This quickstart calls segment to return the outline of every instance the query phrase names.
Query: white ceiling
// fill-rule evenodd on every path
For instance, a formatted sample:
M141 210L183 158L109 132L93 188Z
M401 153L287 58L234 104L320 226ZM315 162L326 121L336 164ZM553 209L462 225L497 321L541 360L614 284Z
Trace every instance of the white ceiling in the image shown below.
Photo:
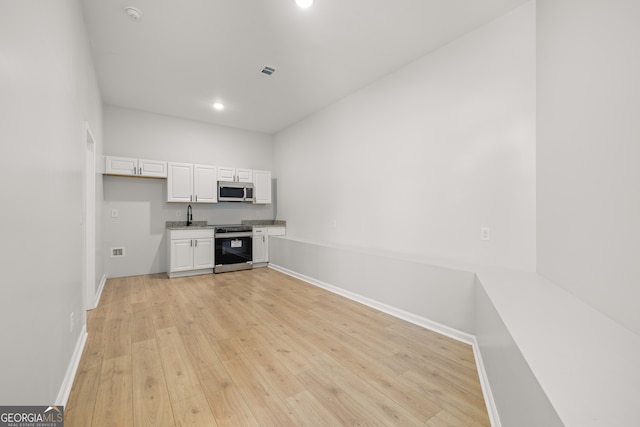
M316 0L311 9L299 9L293 0L80 0L84 12L103 101L108 104L268 133L274 133L450 41L526 2L521 0ZM125 6L137 7L144 15L137 23L124 13ZM272 66L277 70L270 78L259 73L264 66ZM223 112L214 112L210 105L219 100L227 106Z

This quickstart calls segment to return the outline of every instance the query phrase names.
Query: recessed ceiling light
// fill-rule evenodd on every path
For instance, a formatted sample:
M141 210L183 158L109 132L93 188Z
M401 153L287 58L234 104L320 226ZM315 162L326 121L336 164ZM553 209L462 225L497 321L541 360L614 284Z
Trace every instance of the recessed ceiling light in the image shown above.
M223 110L224 109L224 105L222 103L218 102L217 102L213 104L213 106L214 110L219 111Z
M300 7L302 8L306 8L310 7L313 3L313 0L296 0L296 4Z
M139 21L141 18L142 14L140 10L134 7L125 7L124 9L126 13L129 17L130 18L135 21Z

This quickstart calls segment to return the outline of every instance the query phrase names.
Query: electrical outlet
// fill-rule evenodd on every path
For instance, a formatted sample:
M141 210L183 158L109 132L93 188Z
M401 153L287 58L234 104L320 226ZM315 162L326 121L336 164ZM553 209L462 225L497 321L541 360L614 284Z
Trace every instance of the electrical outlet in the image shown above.
M74 329L75 325L75 316L73 311L70 315L70 333L72 333Z
M488 227L481 227L480 236L481 240L484 241L490 241L490 228Z
M118 218L118 216L119 214L117 209L112 209L111 212L111 217L114 218Z
M180 218L182 216L182 212L180 211L176 211L176 218Z

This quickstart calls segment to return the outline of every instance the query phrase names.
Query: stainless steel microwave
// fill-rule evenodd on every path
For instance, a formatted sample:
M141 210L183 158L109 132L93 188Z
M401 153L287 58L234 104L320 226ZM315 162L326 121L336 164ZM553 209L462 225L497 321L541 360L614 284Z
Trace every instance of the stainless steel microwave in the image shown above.
M218 181L218 201L223 202L254 202L254 187L252 183Z

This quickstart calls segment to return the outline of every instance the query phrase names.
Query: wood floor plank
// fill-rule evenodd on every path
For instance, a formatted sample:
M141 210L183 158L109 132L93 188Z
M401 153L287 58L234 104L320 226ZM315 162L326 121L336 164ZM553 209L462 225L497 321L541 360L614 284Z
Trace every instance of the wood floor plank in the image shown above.
M200 392L199 382L197 377L191 364L184 345L176 327L162 329L157 331L158 348L165 378L171 397L172 402L185 400L193 397L197 397Z
M133 397L133 426L147 426L170 427L175 425L171 404L156 340L152 338L144 341L139 341L132 344L132 375Z
M403 406L399 405L367 382L361 381L359 377L336 361L331 355L322 354L314 357L312 361L315 371L324 375L337 387L341 388L344 392L350 395L357 405L364 409L368 415L376 418L376 424L391 425L414 426L421 425L423 421L415 416Z
M107 280L99 306L87 315L88 338L66 409L65 423L70 427L114 425L123 426L206 426L429 425L433 427L453 425L490 426L471 347L267 268L247 271L173 279L160 274Z
M468 425L465 421L455 416L446 410L443 409L425 423L426 426L431 427L458 427Z
M176 327L162 329L157 331L158 347L163 370L173 410L176 426L188 425L193 426L213 426L217 425L189 358L185 347Z
M243 354L252 363L254 368L258 371L268 386L269 391L282 400L304 391L304 386L300 384L293 374L283 366L277 358L273 355L273 351L269 343L265 346L260 343L256 342L254 347L246 350Z
M286 330L282 328L271 328L264 326L259 326L253 329L255 340L271 349L274 358L278 360L282 367L291 373L296 374L310 368L308 360L315 355L319 353L319 351L309 352L306 347L300 346L300 339L296 342Z
M82 404L76 405L68 405L65 409L66 426L91 426L93 418L100 378L102 358L97 362L95 358L90 357L86 357L84 353L76 374L71 392L70 391L69 402L82 402ZM73 419L73 424L69 421Z
M233 381L238 385L254 416L261 426L271 426L276 427L295 426L299 424L293 416L292 412L288 409L282 400L272 394L268 384L254 367L252 361L242 354L239 354L234 360L223 362Z
M289 397L285 399L285 403L300 422L299 426L318 427L330 427L342 425L339 420L307 390L303 391L295 395Z
M141 302L137 303L134 303L132 309L131 344L152 339L155 339L155 328L151 311L147 302Z
M132 389L132 382L131 359L129 355L104 360L102 364L100 375L100 383L96 395L96 401L91 425L94 427L107 427L117 425L121 426L130 425L133 418Z
M430 376L426 382L424 375L420 372L409 371L398 377L398 380L413 388L427 397L434 400L444 409L449 413L459 418L464 421L464 425L475 426L489 425L488 415L484 402L480 396L474 396L460 391L454 388L446 381L442 381L440 377L436 376Z
M322 406L334 416L340 422L336 425L355 426L383 426L383 422L369 414L349 392L336 385L332 378L328 378L324 373L311 369L301 373L297 376L299 380Z
M231 378L218 357L216 349L205 334L195 330L195 334L183 335L183 341L187 348L197 376L207 399L212 412L219 426L258 426L259 424L251 412L246 402L240 393L237 386Z

